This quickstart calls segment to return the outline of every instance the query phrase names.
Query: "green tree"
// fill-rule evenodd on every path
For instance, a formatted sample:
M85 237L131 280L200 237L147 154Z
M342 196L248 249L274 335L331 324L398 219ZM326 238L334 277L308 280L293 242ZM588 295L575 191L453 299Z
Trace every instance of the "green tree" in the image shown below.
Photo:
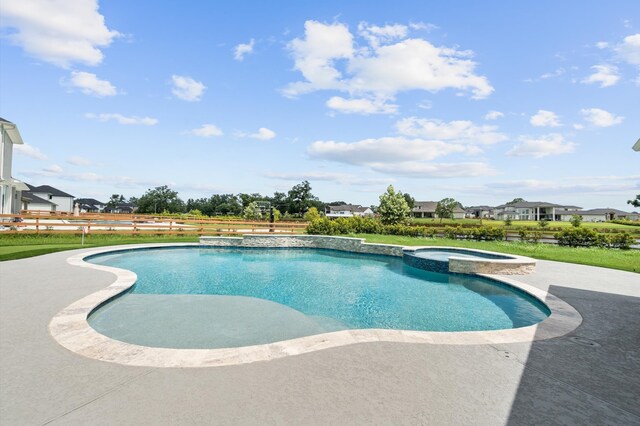
M581 215L575 214L571 216L570 224L571 223L573 227L580 227L582 222L583 218Z
M170 213L178 213L184 211L184 202L178 197L178 193L165 185L152 189L148 189L146 193L139 198L138 203L138 213L156 213L166 211Z
M411 211L406 200L401 192L396 192L393 186L389 185L386 192L380 196L380 204L377 211L383 224L399 224L408 222L410 217Z
M440 223L445 218L453 219L454 209L459 206L459 203L455 200L451 198L445 198L438 202L435 210L435 214L440 218Z
M628 200L627 203L635 207L640 207L640 194L639 194L637 195L636 195L635 199L631 200Z
M512 205L520 202L524 202L527 201L522 198L516 198L511 201L506 203L506 205Z
M415 206L415 199L408 193L404 193L403 196L405 199L410 209L413 209Z
M252 220L258 220L262 219L262 214L260 209L257 203L255 201L250 203L245 207L245 208L243 212L243 216L245 219Z
M125 198L122 194L112 194L107 204L108 207L113 208L120 204L124 202Z
M305 220L310 222L312 221L320 218L320 215L317 208L315 207L310 207L305 214L304 217Z
M289 206L289 213L296 213L301 216L310 206L318 202L318 198L314 196L311 191L311 187L308 181L304 181L299 184L294 186L288 193L287 198Z

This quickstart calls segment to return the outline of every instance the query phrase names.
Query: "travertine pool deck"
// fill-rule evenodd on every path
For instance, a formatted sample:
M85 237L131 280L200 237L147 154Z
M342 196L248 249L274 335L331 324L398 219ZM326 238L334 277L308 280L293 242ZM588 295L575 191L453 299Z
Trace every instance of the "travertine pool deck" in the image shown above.
M637 397L640 393L640 274L539 260L535 274L518 276L517 280L559 297L577 309L584 320L577 329L561 337L530 342L459 345L382 342L354 344L261 362L216 368L163 368L127 366L85 358L63 348L49 334L48 326L52 318L65 307L114 283L113 273L67 264L67 259L81 250L0 263L0 424L11 424L437 424L640 424Z

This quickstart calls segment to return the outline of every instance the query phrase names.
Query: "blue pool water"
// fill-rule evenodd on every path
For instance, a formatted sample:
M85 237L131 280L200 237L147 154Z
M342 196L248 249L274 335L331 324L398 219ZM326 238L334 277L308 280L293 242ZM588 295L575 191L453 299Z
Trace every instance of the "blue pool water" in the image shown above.
M87 262L133 270L139 279L130 291L99 308L90 315L89 322L97 331L115 339L148 346L183 348L211 348L234 347L267 343L338 330L376 328L433 331L462 331L518 328L540 322L550 314L546 306L523 292L481 277L430 272L408 266L400 257L365 255L328 250L297 249L170 248L122 251L88 258Z
M462 258L489 259L513 259L513 257L472 251L471 250L457 249L419 249L410 253L414 256L427 259L431 259L441 261L448 261L451 256Z

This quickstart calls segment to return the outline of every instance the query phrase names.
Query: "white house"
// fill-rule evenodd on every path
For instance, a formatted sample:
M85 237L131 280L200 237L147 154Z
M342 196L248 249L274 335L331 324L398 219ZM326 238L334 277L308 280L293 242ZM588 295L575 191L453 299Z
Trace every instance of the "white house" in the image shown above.
M21 205L21 191L29 189L26 184L12 177L12 157L14 144L23 144L23 141L16 125L4 119L0 118L0 214L19 214ZM10 220L10 218L1 218L0 221L5 220Z
M326 216L331 218L342 217L365 216L373 216L373 211L368 207L364 207L360 205L345 204L345 205L332 206L328 206L329 211L326 214Z
M437 218L436 209L438 202L432 201L416 201L412 210L412 215L417 218ZM465 218L465 210L458 206L454 208L453 215L453 219L461 219Z
M89 198L79 198L74 201L78 204L80 212L84 213L89 212L96 213L103 212L106 207L108 206L104 203L95 199Z
M622 219L637 220L640 214L625 212L617 209L609 208L595 208L597 209L583 210L570 210L562 213L561 218L562 221L570 221L573 215L581 215L584 222L605 222L609 220Z
M561 216L569 211L579 210L582 208L575 206L561 205L545 202L533 202L524 201L508 204L495 207L494 212L495 219L504 220L508 219L515 220L537 221L541 220L558 221L563 220Z
M23 210L35 210L57 212L63 212L72 213L74 208L74 196L71 195L48 185L34 186L28 185L29 191L23 192L22 200ZM43 204L42 200L49 202L48 204Z

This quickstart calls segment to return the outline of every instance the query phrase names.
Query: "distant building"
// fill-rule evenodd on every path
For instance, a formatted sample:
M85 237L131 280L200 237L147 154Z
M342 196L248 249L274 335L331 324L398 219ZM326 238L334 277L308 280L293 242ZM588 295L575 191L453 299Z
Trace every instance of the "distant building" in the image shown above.
M72 213L74 208L74 196L48 185L35 186L27 185L30 190L22 192L22 209L33 211L37 210L42 211ZM42 203L43 200L49 203Z
M494 207L486 206L472 206L464 209L466 218L479 219L492 219L494 215Z
M24 143L16 125L4 119L0 118L0 214L19 214L21 207L21 192L29 189L26 184L12 177L12 158L14 145L21 145ZM10 220L10 218L2 218L1 220Z
M436 211L437 206L439 202L431 201L416 201L412 210L412 215L417 218L438 218ZM465 218L465 210L458 206L454 208L453 215L453 219L461 219Z
M533 202L523 201L510 204L507 204L495 207L494 212L495 219L501 220L505 220L509 219L513 220L536 221L545 220L554 221L558 221L562 220L562 215L568 211L577 210L581 210L581 207L568 205L562 205L539 201Z
M595 208L597 209L583 210L569 210L561 214L561 221L570 221L573 215L581 215L584 222L605 222L609 220L621 219L636 220L640 217L640 214L636 213L631 213L611 208Z
M75 200L75 204L78 204L81 213L84 213L88 212L93 213L98 213L103 212L106 207L108 206L104 203L95 199L89 198L79 198Z
M373 216L373 211L368 207L364 207L360 205L345 204L345 205L332 206L328 206L328 210L326 216L331 218L342 217L365 216Z
M105 213L120 214L130 214L134 213L137 209L137 206L134 205L130 203L120 203L113 207L105 207L104 210Z

